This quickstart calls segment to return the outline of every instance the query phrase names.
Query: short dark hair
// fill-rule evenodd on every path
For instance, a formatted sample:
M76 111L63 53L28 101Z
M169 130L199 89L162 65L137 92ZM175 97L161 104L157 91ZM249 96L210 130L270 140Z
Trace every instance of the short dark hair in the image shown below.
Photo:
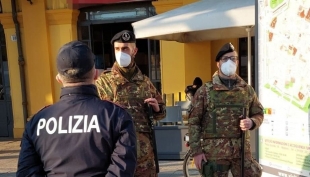
M79 71L76 69L71 69L66 72L69 73L64 75L60 73L59 74L63 80L67 83L75 83L84 82L90 79L92 79L93 75L92 74L92 70L91 70L83 75L79 77L74 77L70 76L73 75L77 72Z
M200 77L196 77L193 82L193 85L197 85L198 87L202 86L203 83Z

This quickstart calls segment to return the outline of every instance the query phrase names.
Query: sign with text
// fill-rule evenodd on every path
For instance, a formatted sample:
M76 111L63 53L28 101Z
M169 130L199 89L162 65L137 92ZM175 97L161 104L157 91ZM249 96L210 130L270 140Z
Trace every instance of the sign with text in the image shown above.
M263 176L303 177L310 176L310 113L309 109L310 101L310 43L308 42L310 38L310 0L258 0L258 51L259 69L258 73L259 77L259 97L265 109L265 119L259 131L259 161L263 168Z

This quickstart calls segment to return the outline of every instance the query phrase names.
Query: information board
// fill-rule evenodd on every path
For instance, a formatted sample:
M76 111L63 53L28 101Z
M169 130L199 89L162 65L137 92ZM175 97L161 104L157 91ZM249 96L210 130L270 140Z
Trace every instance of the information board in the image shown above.
M257 23L258 34L257 38L258 52L258 68L259 98L264 107L265 117L264 121L259 130L259 161L263 168L263 176L281 176L285 177L306 176L310 176L310 136L309 138L310 117L309 109L310 97L310 0L258 0Z

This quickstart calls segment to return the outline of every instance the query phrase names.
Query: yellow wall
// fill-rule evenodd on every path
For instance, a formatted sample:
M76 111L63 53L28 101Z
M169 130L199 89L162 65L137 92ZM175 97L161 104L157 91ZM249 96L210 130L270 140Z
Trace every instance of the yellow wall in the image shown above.
M60 93L60 85L56 82L55 77L57 73L55 60L59 48L64 44L72 40L77 40L77 18L80 11L67 9L62 9L46 10L49 6L43 1L39 0L31 5L28 1L19 1L19 6L22 11L18 16L21 27L22 46L25 62L26 83L28 116L29 117L35 113L44 106L58 101ZM20 138L24 130L24 117L23 113L20 78L18 60L17 41L11 41L11 35L15 34L15 27L12 18L10 1L6 0L2 0L2 5L6 8L2 10L7 13L0 14L0 20L3 25L5 30L6 42L8 57L11 91L14 126L13 130L14 138Z
M71 40L77 40L77 36L72 34L72 25L68 24L65 24L61 25L53 25L49 27L50 33L51 56L51 66L56 66L56 58L58 51L59 47ZM57 74L57 69L56 67L52 67L52 69L51 74L52 72L53 90L54 94L53 95L53 100L57 101L59 100L61 84L57 83L55 79L55 77ZM62 36L58 38L53 38L53 36Z
M168 93L172 93L174 90L174 88L170 87L171 83L175 83L184 84L184 80L181 76L185 74L184 67L185 69L184 60L184 45L180 43L168 41L162 41L160 46L161 52L162 72L165 73L169 73L170 77L165 78L162 82L162 86L166 87L165 88L165 92ZM175 87L178 88L177 84Z
M157 14L164 13L164 12L172 10L179 7L183 6L183 0L159 0L157 1L152 1L152 3L154 6Z
M155 9L157 13L158 14L166 12L182 6L199 1L200 0L158 0L156 1L152 1L152 3L155 7Z
M216 65L212 62L214 57L212 55L212 43L217 44L217 41L208 41L193 43L182 43L167 41L161 41L161 49L162 71L162 88L163 93L168 94L174 93L174 97L175 101L179 99L179 91L182 95L180 99L185 100L185 95L184 91L186 86L192 84L195 77L199 77L205 82L210 80L214 72ZM167 101L167 105L171 105L170 103L171 99L169 94ZM218 41L219 45L223 45L224 44Z
M73 40L77 40L77 18L79 13L80 12L76 10L62 9L64 10L61 9L57 10L48 10L47 12L47 16L49 24L49 28L50 50L50 59L51 57L50 63L52 67L51 69L51 73L53 84L53 98L54 102L59 100L61 84L57 83L55 79L55 77L57 74L56 62L56 58L59 48L59 47L68 42Z
M210 60L211 56L210 48L211 49L209 41L196 43L189 43L185 44L171 41L160 41L161 51L162 73L162 92L167 95L166 101L167 105L172 105L172 92L174 95L174 99L175 101L179 100L179 92L181 92L181 100L185 100L185 95L184 90L187 85L191 85L195 77L199 77L205 82L211 79L211 64Z
M26 72L26 76L28 104L30 116L36 112L41 108L46 105L52 104L54 100L52 96L53 95L52 88L53 83L52 81L53 77L51 74L51 66L49 54L49 30L47 24L47 20L45 12L45 1L38 1L32 5L26 1L22 1L23 18L24 30L25 44L24 48L25 52Z
M205 82L208 81L211 77L211 50L211 46L209 41L205 41L205 42L192 43L188 43L184 44L185 48L185 73L186 71L185 80L185 85L190 85L192 84L195 77L200 77L204 83Z
M162 93L167 94L167 97L166 101L167 105L171 105L172 104L171 99L172 98L170 94L174 94L175 99L178 99L178 92L179 92L185 89L184 88L185 81L183 77L185 74L184 50L184 45L180 43L169 41L161 41L160 44L161 67L162 71Z

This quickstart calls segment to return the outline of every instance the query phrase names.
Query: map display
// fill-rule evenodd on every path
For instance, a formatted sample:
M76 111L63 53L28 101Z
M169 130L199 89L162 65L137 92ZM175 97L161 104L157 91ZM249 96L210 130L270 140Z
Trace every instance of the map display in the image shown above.
M257 24L258 34L257 38L258 52L258 58L259 98L264 107L265 119L259 130L259 161L263 168L263 176L304 177L310 176L310 113L309 109L310 103L310 0L258 0L258 19Z

